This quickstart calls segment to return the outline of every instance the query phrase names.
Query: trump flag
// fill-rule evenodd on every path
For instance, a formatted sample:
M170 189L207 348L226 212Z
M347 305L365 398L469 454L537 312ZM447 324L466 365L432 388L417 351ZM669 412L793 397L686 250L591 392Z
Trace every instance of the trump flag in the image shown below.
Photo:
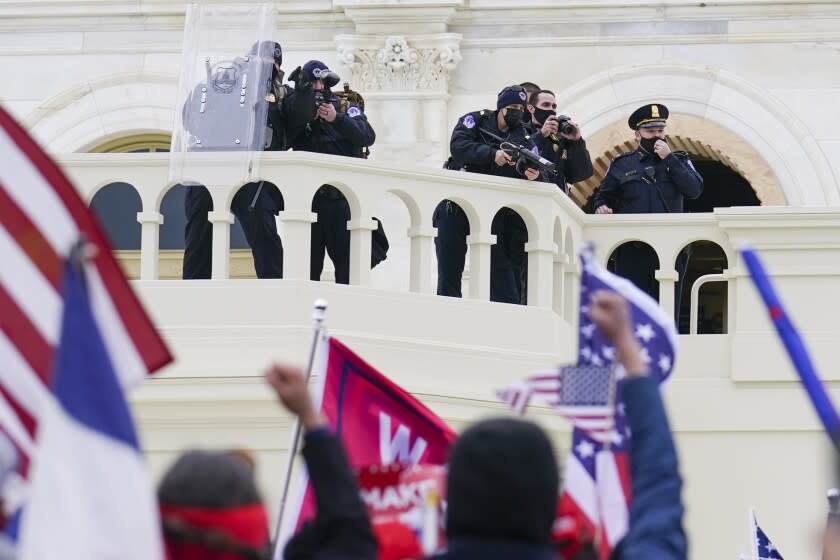
M352 467L359 468L375 465L387 466L394 464L417 465L445 465L450 447L457 435L437 416L410 394L368 364L335 338L326 337L320 341L320 351L315 370L319 379L316 398L320 400L320 410L327 420L331 429L339 436L345 448ZM315 496L304 471L298 483L298 493L290 504L283 521L277 554L281 558L283 546L304 521L315 515Z

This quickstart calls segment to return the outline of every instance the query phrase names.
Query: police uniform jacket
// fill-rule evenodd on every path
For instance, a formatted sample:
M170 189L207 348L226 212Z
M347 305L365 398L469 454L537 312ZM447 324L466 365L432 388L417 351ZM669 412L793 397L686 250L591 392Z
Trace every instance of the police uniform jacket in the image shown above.
M464 166L465 171L514 178L524 178L516 170L515 161L509 165L499 166L495 163L496 152L500 149L497 142L492 138L481 133L479 128L484 129L510 142L524 146L530 149L537 149L524 123L516 128L503 132L497 127L497 111L484 110L470 113L461 117L453 131L450 143L450 152L453 160ZM547 180L544 172L540 172L540 180Z
M596 193L593 205L595 209L605 204L617 213L660 213L667 212L680 213L684 211L684 196L694 200L702 193L703 179L694 168L687 154L683 152L673 152L664 159L655 154L649 154L640 149L617 156L611 164L599 189Z
M557 134L553 134L546 138L539 132L539 126L532 122L527 125L530 134L543 157L555 164L557 174L553 181L565 191L567 183L574 183L585 180L593 175L593 168L590 155L586 147L585 139L581 138L577 140L568 140Z
M292 91L283 100L282 117L285 122L287 143L293 150L354 157L362 157L362 150L375 142L375 133L361 109L354 104L348 103L343 111L341 101L327 92L324 93L336 108L337 115L335 121L330 123L316 117L316 108L313 92Z

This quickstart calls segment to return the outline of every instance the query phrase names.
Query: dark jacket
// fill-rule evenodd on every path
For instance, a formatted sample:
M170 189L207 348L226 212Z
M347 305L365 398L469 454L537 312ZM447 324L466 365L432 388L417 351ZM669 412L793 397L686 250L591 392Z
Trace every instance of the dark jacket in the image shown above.
M274 130L284 130L287 146L294 150L353 157L362 157L362 149L375 143L375 133L361 109L352 103L343 105L340 100L329 92L325 92L325 97L336 107L337 115L335 121L331 123L316 118L316 106L313 91L300 91L292 90L283 98L281 110L269 113L269 119Z
M656 380L646 376L627 380L622 386L621 398L626 410L627 426L633 432L630 450L630 461L632 496L628 532L613 552L610 560L685 560L687 556L687 540L682 524L683 508L681 500L681 480L675 446ZM445 552L431 557L431 560L557 560L556 551L549 546L519 541L460 537L450 541Z
M317 513L314 523L308 521L288 543L284 551L284 560L375 560L377 556L377 545L365 507L362 501L348 460L340 440L324 428L305 434L303 454L316 499Z
M703 179L694 168L687 154L683 152L673 152L664 159L655 154L648 154L640 149L617 156L612 162L595 196L592 208L596 209L605 204L616 213L660 213L664 212L679 213L684 211L684 196L694 200L702 193Z
M590 155L586 147L584 138L577 140L568 140L557 134L553 134L546 138L540 133L538 125L532 122L528 124L528 130L543 157L554 163L557 174L554 181L563 191L567 192L566 184L584 181L593 175L593 168Z
M626 409L627 425L632 433L630 461L632 497L628 533L616 548L612 556L612 560L685 560L687 556L687 541L682 522L684 510L681 500L682 481L678 471L678 459L667 417L656 380L646 376L627 380L622 387L622 399Z
M500 149L498 142L479 130L483 129L512 143L520 144L530 149L535 149L535 145L524 123L516 128L503 133L497 126L497 111L482 110L470 113L460 118L452 133L450 144L450 152L453 160L467 171L484 174L516 178L524 178L524 176L516 171L515 160L509 165L501 166L495 165L495 154ZM545 174L541 172L539 180L546 180Z

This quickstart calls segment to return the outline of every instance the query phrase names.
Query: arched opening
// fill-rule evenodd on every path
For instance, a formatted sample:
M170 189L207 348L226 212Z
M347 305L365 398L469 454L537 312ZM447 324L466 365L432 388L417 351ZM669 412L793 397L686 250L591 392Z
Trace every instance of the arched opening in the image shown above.
M734 169L719 161L692 157L692 162L704 181L703 191L697 199L685 200L685 208L687 212L711 212L716 208L739 206L759 206L760 202L748 181Z
M491 259L490 300L496 302L523 305L527 305L527 254L524 247L528 240L528 230L525 222L519 213L508 207L503 207L495 214L491 227L491 234L496 235L496 241L491 248Z
M111 248L116 251L139 251L141 240L141 226L137 219L137 213L142 211L142 201L137 191L130 183L116 182L107 185L98 190L91 201L90 206L96 215L109 241Z
M735 162L721 151L705 143L691 138L678 135L667 135L666 139L673 151L683 151L688 153L695 168L704 179L703 192L696 200L685 199L685 212L710 212L717 208L736 206L756 206L762 203L753 187ZM614 146L593 161L594 173L589 179L574 185L570 195L586 212L592 212L592 196L601 184L613 158L622 153L635 150L637 146L634 141L629 140Z
M691 322L692 309L691 300L693 288L699 279L704 278L699 288L695 312L697 324L696 333L701 334L727 334L728 283L724 279L708 278L709 275L722 275L728 267L728 259L723 249L715 243L710 241L701 240L691 243L682 250L674 266L680 274L680 281L677 286L679 291L677 303L678 315L678 327L681 334L691 333Z
M149 153L170 152L171 138L170 134L154 133L148 133L119 137L95 146L88 151L91 153Z
M640 289L652 297L655 301L659 301L659 282L655 278L655 273L659 268L659 259L655 250L648 244L642 241L629 241L620 245L613 251L608 260L608 269L631 281Z
M192 185L188 186L177 184L168 189L161 201L160 210L163 220L159 233L160 262L159 275L160 279L209 279L211 274L212 226L206 215L214 208L209 191L201 185ZM250 259L249 245L239 224L235 223L231 226L230 241L231 248L242 255L245 260ZM255 277L252 264L249 264L244 273L240 277ZM186 250L188 244L191 250Z

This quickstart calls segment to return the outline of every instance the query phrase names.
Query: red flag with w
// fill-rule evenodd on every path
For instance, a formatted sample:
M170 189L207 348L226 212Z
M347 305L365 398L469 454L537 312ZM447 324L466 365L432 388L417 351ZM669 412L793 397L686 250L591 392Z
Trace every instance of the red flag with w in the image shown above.
M457 436L442 420L410 394L368 364L335 338L326 338L320 342L319 358L314 371L318 376L318 393L321 400L320 408L331 428L340 438L346 450L352 467L357 468L398 463L413 465L423 464L442 465L446 463L449 449ZM299 482L297 495L289 504L284 516L278 551L282 551L282 544L288 540L306 519L313 517L315 513L314 495L304 472Z
M38 417L49 394L50 376L64 305L62 290L62 264L72 247L82 238L96 249L88 271L93 312L119 379L124 387L131 386L171 361L172 357L120 269L92 212L57 165L7 112L0 107L0 267L0 426L25 456L31 454Z

